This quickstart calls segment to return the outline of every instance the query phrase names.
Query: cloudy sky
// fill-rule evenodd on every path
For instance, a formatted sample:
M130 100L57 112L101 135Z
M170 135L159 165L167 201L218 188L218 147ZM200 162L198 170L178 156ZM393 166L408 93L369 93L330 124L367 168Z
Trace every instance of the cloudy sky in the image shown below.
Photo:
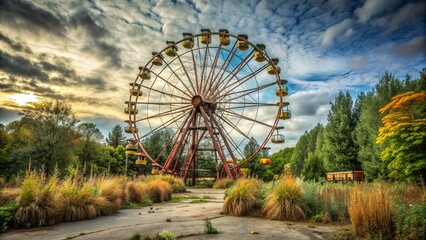
M133 81L138 72L138 67L146 64L151 59L151 52L163 49L166 40L181 40L183 32L199 33L202 28L218 29L227 28L233 34L247 33L250 41L264 43L270 56L280 58L281 76L289 80L290 95L286 99L289 103L293 118L287 122L285 132L288 141L281 147L294 146L299 136L319 123L325 123L329 105L339 91L349 91L354 98L362 91L369 91L387 70L402 79L407 73L417 79L419 70L426 66L426 3L421 0L413 1L391 0L368 0L364 1L342 0L307 1L291 0L212 1L204 0L172 1L151 0L147 1L105 1L95 0L83 1L47 0L43 1L1 0L0 5L0 123L6 123L20 118L17 114L28 101L37 101L43 98L54 98L66 100L71 105L81 121L95 123L106 136L115 124L124 124L123 102L129 98L129 82Z

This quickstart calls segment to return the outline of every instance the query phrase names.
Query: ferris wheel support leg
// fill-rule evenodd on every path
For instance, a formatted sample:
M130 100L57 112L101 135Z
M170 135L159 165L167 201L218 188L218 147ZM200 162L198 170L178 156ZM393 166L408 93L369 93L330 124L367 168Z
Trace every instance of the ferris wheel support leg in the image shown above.
M200 107L200 111L202 115L204 121L213 143L216 150L222 162L223 166L227 174L228 179L229 178L232 178L232 173L226 161L226 159L219 145L214 136L212 128L211 128L207 117L204 109L201 105Z
M178 151L178 150L182 144L183 140L184 140L187 133L189 129L189 127L191 123L195 113L195 109L194 108L186 121L187 121L186 125L188 125L184 128L184 132L183 132L179 141L173 148L172 152L169 155L164 166L163 171L164 172L166 172L170 166Z

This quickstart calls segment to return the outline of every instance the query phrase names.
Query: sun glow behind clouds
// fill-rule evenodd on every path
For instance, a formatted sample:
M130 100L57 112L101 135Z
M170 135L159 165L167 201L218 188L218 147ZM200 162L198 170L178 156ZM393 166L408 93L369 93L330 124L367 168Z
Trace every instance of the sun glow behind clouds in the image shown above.
M18 104L18 105L23 106L30 102L37 102L38 100L37 96L36 96L32 93L26 93L22 94L15 94L10 96L9 99L13 101Z

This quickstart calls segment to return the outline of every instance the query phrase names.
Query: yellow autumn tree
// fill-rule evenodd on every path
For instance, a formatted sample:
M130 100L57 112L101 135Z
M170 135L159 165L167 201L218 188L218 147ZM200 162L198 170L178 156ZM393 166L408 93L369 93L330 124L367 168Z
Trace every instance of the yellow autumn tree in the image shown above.
M385 144L386 148L382 151L381 156L382 160L386 162L390 171L390 178L420 181L425 181L426 163L426 94L414 92L410 91L396 96L384 107L379 111L383 114L387 114L382 119L383 126L379 129L379 133L376 142L379 144Z

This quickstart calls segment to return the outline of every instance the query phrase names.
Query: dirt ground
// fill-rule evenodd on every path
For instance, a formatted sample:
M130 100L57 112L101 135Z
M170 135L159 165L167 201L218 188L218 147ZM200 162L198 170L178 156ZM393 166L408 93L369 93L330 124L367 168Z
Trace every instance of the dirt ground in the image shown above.
M91 220L63 223L49 227L24 230L14 230L0 235L0 239L30 239L34 240L57 239L129 239L134 233L153 235L163 230L168 230L172 232L180 239L228 239L232 240L251 239L332 239L334 231L341 230L343 226L338 226L308 223L297 223L281 221L273 221L261 218L249 217L236 217L221 215L224 194L224 190L190 188L188 193L178 194L188 197L182 201L177 203L168 202L138 209L131 209L121 210L116 215L104 216ZM218 230L219 234L204 234L204 218L210 218L214 228ZM191 196L204 197L207 202L191 203ZM253 229L259 234L250 234Z

